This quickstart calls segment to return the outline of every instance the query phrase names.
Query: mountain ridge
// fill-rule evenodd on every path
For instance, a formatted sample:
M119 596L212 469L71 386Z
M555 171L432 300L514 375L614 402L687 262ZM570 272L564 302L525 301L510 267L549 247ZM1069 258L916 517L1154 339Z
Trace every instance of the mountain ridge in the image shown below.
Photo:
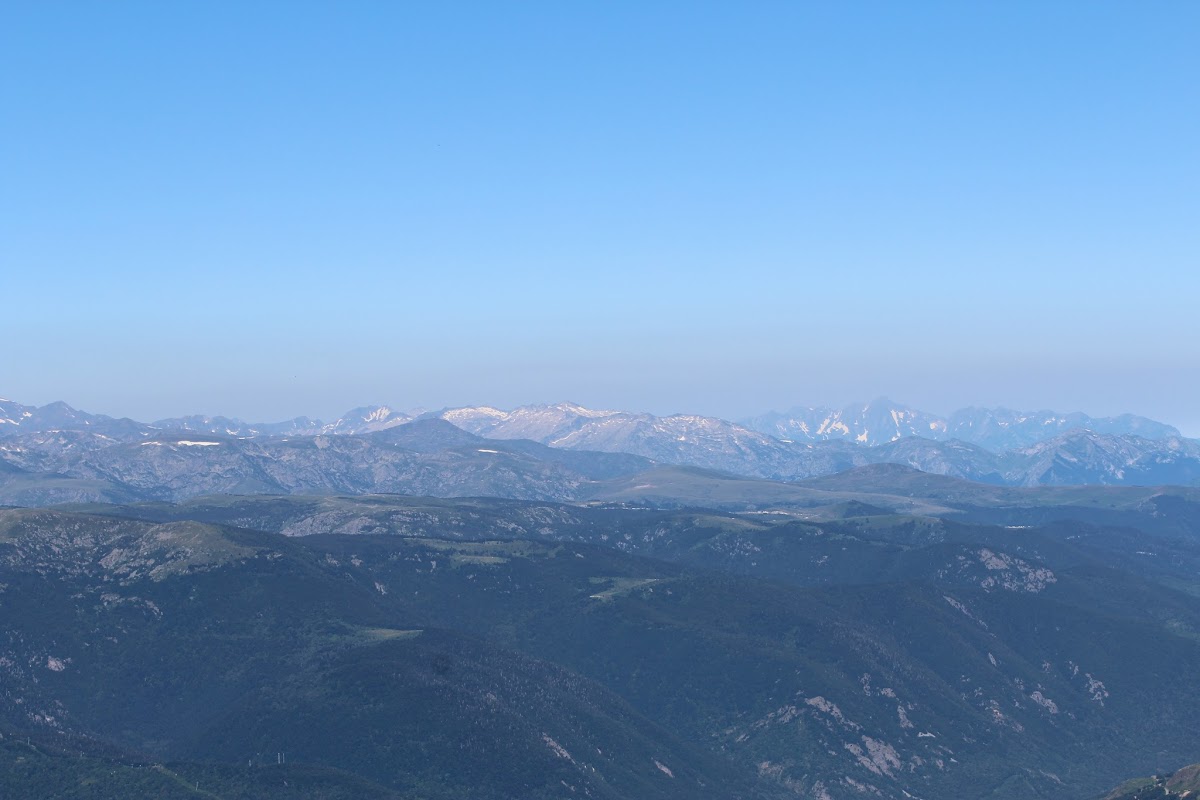
M785 444L836 441L872 447L914 437L940 441L957 440L998 452L1026 447L1078 428L1109 435L1135 435L1149 439L1185 438L1175 426L1130 413L1096 418L1081 412L1015 411L1001 407L960 409L947 416L932 414L881 398L864 404L850 404L840 408L798 406L786 412L770 412L736 421L693 413L654 414L627 410L595 409L572 402L523 405L509 410L488 406L447 407L437 411L399 410L385 404L354 407L330 423L306 416L275 422L249 422L233 417L197 414L161 419L149 423L81 411L60 400L37 408L0 398L0 438L58 430L92 430L109 436L132 437L169 429L250 438L272 436L356 435L384 430L421 418L438 417L487 438L527 438L557 447L592 449L597 441L644 440L656 433L678 437L726 437L746 447L760 447L763 437Z
M1082 412L1063 413L1049 410L1017 411L1001 407L965 407L945 416L933 414L895 403L884 397L865 404L851 404L841 408L823 407L796 407L786 412L773 412L741 420L746 427L783 438L809 441L840 439L875 445L915 436L937 440L959 440L997 451L1020 448L1076 428L1092 430L1098 433L1134 434L1150 438L1166 438L1182 435L1174 426L1129 413L1106 417L1093 417Z
M591 482L630 476L663 466L692 468L744 478L780 482L801 481L880 463L899 464L929 473L1000 486L1139 485L1200 485L1200 442L1173 435L1160 439L1073 429L1024 447L997 452L967 441L905 436L875 446L838 439L810 442L783 440L724 420L685 414L662 417L623 411L595 410L569 403L525 407L509 412L485 406L409 414L386 407L361 407L331 425L301 418L273 426L247 425L225 417L184 418L188 427L164 428L80 412L63 403L37 409L8 402L0 407L7 422L0 440L0 502L18 505L95 501L176 500L208 493L298 493L474 495L565 501L587 499Z

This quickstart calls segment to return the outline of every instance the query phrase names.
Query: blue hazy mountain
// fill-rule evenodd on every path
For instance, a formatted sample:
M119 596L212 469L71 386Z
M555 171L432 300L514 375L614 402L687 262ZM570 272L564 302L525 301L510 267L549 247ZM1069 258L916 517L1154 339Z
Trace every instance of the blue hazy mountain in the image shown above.
M571 404L522 407L509 412L487 407L450 409L431 413L399 412L384 406L355 409L332 423L302 418L282 423L251 424L224 417L189 417L149 424L84 413L63 404L35 408L4 401L0 441L0 501L27 505L77 500L181 499L207 493L416 493L447 497L473 494L531 499L578 499L589 495L591 484L661 466L679 466L773 481L797 481L879 463L899 464L931 473L999 485L1191 485L1200 480L1200 443L1180 436L1172 428L1135 417L1112 418L1099 427L1165 434L1159 437L1076 428L1010 450L996 451L962 439L890 434L883 444L871 444L867 429L856 444L841 437L814 442L778 438L725 420L691 415L656 416L622 411L598 411ZM886 420L916 420L915 414L887 408ZM1069 414L1038 423L1041 428L1057 431ZM864 425L881 417L875 410L858 418Z

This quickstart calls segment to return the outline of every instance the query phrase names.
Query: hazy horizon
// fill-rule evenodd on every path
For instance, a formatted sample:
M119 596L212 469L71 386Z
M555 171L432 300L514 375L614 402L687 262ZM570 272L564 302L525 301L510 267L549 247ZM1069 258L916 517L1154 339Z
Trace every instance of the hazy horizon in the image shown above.
M801 404L838 405L885 395L940 414L968 405L1148 415L1200 435L1200 321L1193 309L1200 292L1200 105L1188 101L1200 76L1200 6L894 5L512 5L131 4L11 4L0 10L0 69L5 125L0 126L0 261L6 305L0 328L11 346L0 369L0 387L22 403L64 400L85 409L146 419L204 412L258 419L335 415L368 400L407 406L514 405L569 398L586 405L740 417Z

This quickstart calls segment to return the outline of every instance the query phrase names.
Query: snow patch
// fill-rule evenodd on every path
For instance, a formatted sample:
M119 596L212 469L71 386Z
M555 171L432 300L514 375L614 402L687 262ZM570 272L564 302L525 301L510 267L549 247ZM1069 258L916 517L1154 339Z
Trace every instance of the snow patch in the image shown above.
M153 445L156 446L198 446L202 447L215 446L219 446L222 442L204 441L195 441L182 440L171 442L149 441L141 443L141 446Z

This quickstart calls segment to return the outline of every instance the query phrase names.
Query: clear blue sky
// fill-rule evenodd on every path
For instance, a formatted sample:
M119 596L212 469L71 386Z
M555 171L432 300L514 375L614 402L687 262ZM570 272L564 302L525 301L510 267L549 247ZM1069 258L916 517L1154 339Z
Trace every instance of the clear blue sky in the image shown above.
M89 410L145 418L196 412L271 419L303 414L331 417L358 403L387 402L401 407L573 400L592 405L737 416L798 404L835 404L882 395L939 412L969 404L1145 413L1200 431L1200 2L698 3L178 2L0 4L0 321L0 395L32 404L62 399Z

